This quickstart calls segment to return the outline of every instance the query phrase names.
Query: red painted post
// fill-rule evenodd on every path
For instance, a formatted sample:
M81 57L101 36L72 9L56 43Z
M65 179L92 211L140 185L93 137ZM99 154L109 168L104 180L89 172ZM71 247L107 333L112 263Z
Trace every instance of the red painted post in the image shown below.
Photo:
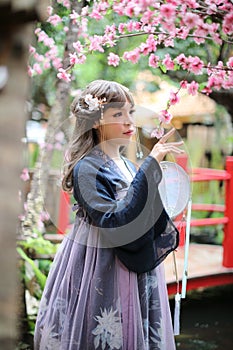
M224 229L223 251L223 266L228 267L233 267L233 156L228 156L226 159L226 170L230 175L230 179L226 180L226 184L225 205L225 217L227 217L229 221L225 224Z
M65 234L69 223L69 219L70 201L70 197L68 193L64 191L61 190L60 195L59 209L58 216L58 222L57 233L61 234Z

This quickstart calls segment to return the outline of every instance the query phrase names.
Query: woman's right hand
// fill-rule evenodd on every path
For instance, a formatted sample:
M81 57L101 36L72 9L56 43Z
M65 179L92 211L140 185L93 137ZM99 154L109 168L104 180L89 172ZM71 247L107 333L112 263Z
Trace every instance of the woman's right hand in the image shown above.
M180 145L181 147L183 145L183 141L173 142L167 142L168 138L173 135L176 129L174 128L173 128L162 137L154 146L149 155L156 159L159 162L163 160L165 156L169 153L178 154L176 155L184 153L184 150L180 149Z

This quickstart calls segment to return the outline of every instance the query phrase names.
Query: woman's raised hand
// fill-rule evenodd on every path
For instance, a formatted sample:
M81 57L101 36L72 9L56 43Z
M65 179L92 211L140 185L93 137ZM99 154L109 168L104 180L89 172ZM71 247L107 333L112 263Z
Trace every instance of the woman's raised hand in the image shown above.
M167 142L167 141L171 135L173 135L176 129L174 128L173 128L162 137L153 148L150 153L150 157L151 156L157 160L159 162L163 160L165 156L169 153L178 154L184 153L184 150L180 149L179 147L183 145L183 141L173 142Z

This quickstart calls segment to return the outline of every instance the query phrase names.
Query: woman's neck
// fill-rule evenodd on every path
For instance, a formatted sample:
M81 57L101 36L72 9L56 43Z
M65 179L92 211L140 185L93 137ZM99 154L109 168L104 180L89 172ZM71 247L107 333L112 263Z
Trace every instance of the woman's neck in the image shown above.
M119 159L120 157L120 146L118 144L114 144L114 143L109 141L105 141L105 142L101 144L101 148L110 158L114 160L115 159Z

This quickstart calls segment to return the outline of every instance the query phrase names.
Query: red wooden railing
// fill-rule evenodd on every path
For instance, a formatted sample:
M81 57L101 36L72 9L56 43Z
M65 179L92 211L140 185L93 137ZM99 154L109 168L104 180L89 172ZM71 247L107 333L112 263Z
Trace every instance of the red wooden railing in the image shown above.
M225 181L225 205L217 204L198 204L194 203L192 206L192 211L212 211L225 213L223 217L215 218L191 219L191 227L196 226L203 226L218 225L220 224L224 225L223 253L223 266L228 267L233 267L233 256L232 252L233 244L233 157L229 155L226 159L226 170L222 170L205 168L196 168L192 169L190 176L192 182L214 181ZM187 172L187 156L185 155L177 158L177 163L183 167ZM181 232L181 245L185 244L184 243L183 232ZM184 227L182 230L184 231Z
M232 251L233 245L233 157L227 157L226 162L226 170L229 175L231 177L227 179L226 184L226 188L225 209L225 217L227 217L229 221L225 224L224 229L223 251L223 266L228 267L233 267L233 255Z
M193 168L190 177L192 182L211 181L216 180L225 182L225 205L215 204L192 204L192 210L199 211L214 211L224 213L224 217L215 218L193 219L191 221L191 226L202 226L217 225L221 224L224 225L223 255L223 266L228 267L233 267L233 255L232 251L233 247L233 156L228 156L226 159L226 170L221 170L205 168ZM66 232L69 222L70 202L69 195L61 190L60 199L60 203L58 217L58 233L62 234ZM177 163L187 170L187 156L182 156L177 158ZM185 224L180 225L178 224L181 234L181 240L180 245L184 245L184 236Z

